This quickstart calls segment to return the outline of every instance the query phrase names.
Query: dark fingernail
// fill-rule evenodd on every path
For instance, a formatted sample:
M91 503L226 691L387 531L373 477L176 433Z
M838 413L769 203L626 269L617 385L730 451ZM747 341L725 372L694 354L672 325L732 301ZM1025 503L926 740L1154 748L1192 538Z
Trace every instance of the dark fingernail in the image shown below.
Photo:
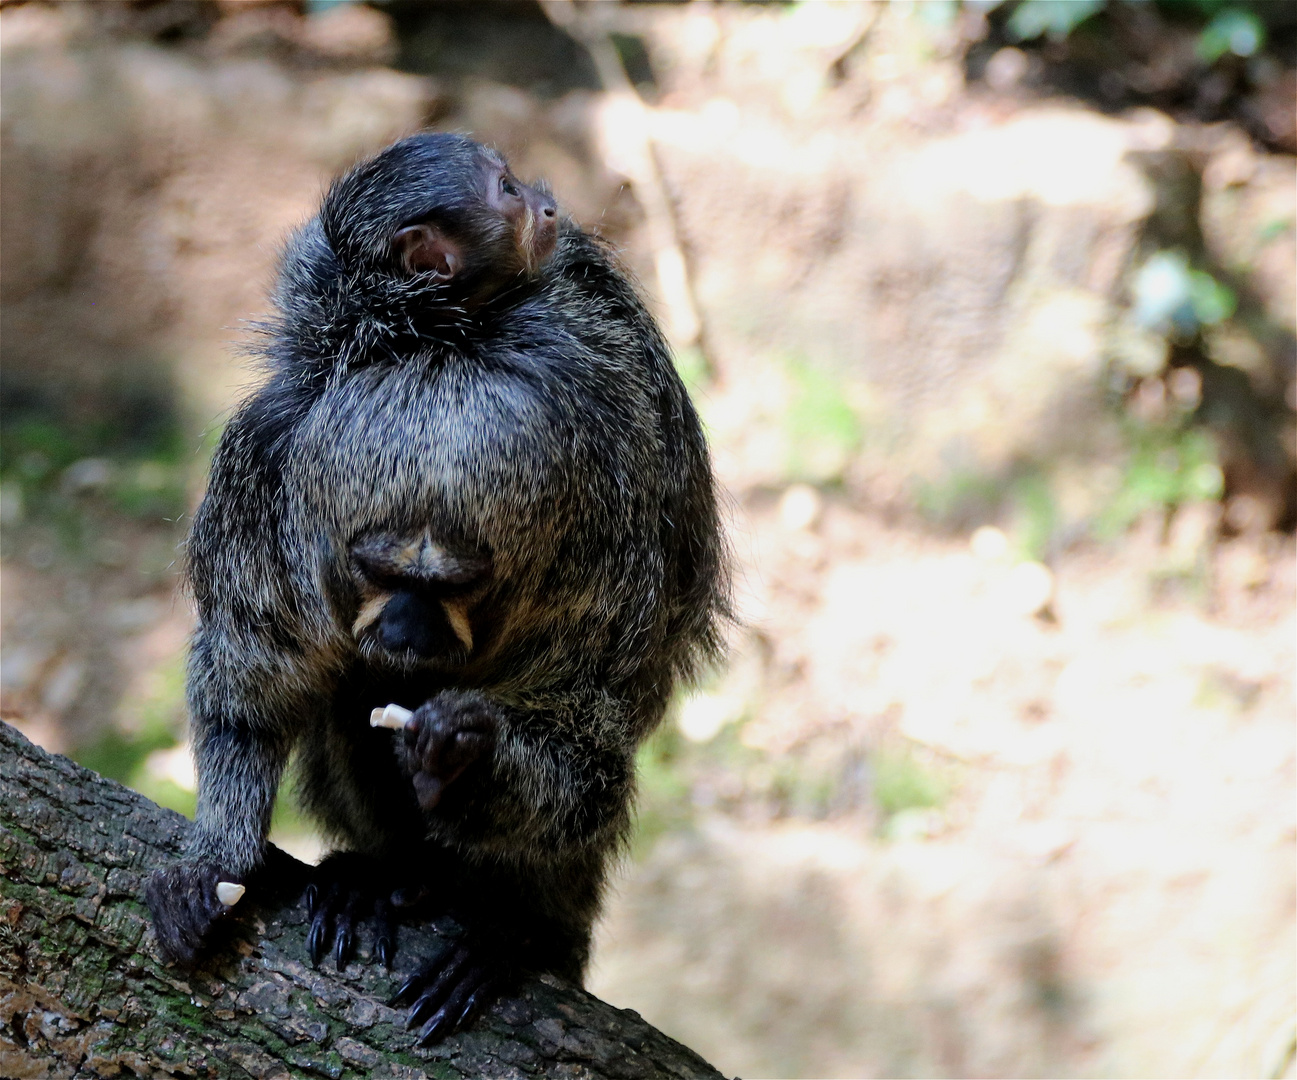
M390 973L394 950L394 943L388 938L380 938L376 944L375 951L378 958L386 970Z
M344 970L350 958L350 953L354 940L351 930L343 930L337 934L335 941L334 957L338 972Z
M307 938L307 948L312 964L317 967L324 948L324 927L322 918L313 922Z
M387 1003L389 1007L396 1005L411 992L420 981L419 974L408 976L398 989L391 997Z
M304 896L308 909L308 917L313 918L316 913L316 909L319 897L319 891L316 885L313 883L308 885L305 891Z
M429 1046L440 1039L448 1026L450 1018L444 1006L438 1010L421 1030L418 1040L419 1045L425 1047Z
M457 1028L462 1027L471 1021L478 1010L489 998L493 988L489 984L485 984L472 994L468 999L455 1022Z

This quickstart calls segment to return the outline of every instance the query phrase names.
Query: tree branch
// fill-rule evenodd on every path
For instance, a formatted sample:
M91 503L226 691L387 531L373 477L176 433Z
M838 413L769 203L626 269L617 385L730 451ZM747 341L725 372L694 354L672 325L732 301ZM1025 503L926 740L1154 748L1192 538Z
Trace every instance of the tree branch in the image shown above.
M361 948L360 959L338 974L329 960L316 971L306 957L304 911L297 902L308 868L275 848L265 885L250 890L229 919L228 936L205 965L188 973L161 964L141 897L144 878L177 854L190 823L136 793L31 744L14 729L0 722L0 1076L20 1078L157 1077L282 1078L318 1075L338 1080L359 1076L408 1080L469 1077L714 1078L721 1075L698 1056L653 1028L633 1012L621 1011L554 977L531 978L465 1032L424 1051L384 1001L406 972L438 951L445 939L435 927L402 927L396 970L390 978Z

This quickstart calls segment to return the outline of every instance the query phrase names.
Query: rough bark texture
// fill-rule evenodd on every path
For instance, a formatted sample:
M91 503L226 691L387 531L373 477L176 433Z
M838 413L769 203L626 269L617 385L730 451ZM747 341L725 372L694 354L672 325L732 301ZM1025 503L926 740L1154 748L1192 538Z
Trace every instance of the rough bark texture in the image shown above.
M487 1012L469 1031L423 1051L402 1027L403 1011L387 1008L383 1001L419 958L432 955L444 940L436 927L401 927L396 970L391 977L369 962L366 942L343 974L328 959L315 971L305 955L305 913L298 901L306 867L276 851L271 876L278 885L251 888L229 921L229 939L202 968L185 973L163 966L158 958L140 891L145 875L177 854L189 822L134 792L36 747L7 725L0 724L0 1077L69 1078L112 1076L401 1078L536 1077L676 1078L721 1076L697 1055L654 1029L633 1012L621 1011L556 978L531 979Z

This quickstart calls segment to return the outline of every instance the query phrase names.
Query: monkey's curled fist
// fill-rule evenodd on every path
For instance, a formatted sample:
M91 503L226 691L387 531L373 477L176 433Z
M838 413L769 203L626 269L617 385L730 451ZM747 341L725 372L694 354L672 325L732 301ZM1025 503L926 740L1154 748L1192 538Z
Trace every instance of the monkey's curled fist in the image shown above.
M316 217L288 240L274 297L278 315L261 330L269 376L227 424L189 540L188 575L200 615L189 658L188 693L199 788L197 819L184 860L154 875L146 890L160 947L170 960L189 963L205 949L240 885L255 889L274 797L291 755L304 808L337 843L308 888L310 954L348 963L364 925L372 926L372 953L392 966L397 917L451 912L464 932L439 959L412 973L398 992L427 1043L467 1023L520 970L542 970L581 980L608 866L629 830L635 748L659 722L674 688L719 653L719 630L728 612L728 579L706 442L658 328L604 244L561 216L546 190L521 184L498 154L460 136L429 134L403 139L332 184ZM369 726L370 713L394 705L398 731Z

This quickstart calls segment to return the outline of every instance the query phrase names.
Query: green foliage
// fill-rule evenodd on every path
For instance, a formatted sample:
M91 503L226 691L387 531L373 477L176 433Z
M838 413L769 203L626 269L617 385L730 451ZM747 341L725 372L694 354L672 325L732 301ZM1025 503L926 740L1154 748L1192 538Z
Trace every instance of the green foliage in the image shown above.
M167 727L150 726L133 733L125 733L115 728L109 728L92 743L74 750L70 756L80 764L104 776L118 781L139 790L136 781L148 756L156 750L168 749L176 745L175 734Z
M317 825L303 814L299 800L300 777L295 769L291 768L286 772L277 795L272 814L269 835L270 842L278 844L282 846L287 839L317 833Z
M1267 39L1266 26L1252 5L1240 3L1235 0L1163 0L1161 7L1169 12L1188 12L1208 20L1196 43L1196 55L1207 65L1213 64L1228 53L1242 57L1254 56L1263 49ZM1005 25L1009 35L1017 41L1030 41L1046 35L1053 41L1063 41L1077 27L1106 8L1111 0L1022 0L1012 11ZM990 6L998 6L1002 0L997 0Z
M943 30L953 24L958 16L960 4L956 0L926 0L916 6L918 16L926 26L936 29Z
M899 746L884 747L870 756L873 781L873 798L879 810L890 816L911 809L926 809L940 806L949 795L949 782L924 766L907 747Z
M793 385L793 396L783 419L790 446L789 478L821 483L839 480L851 456L861 442L861 424L854 410L846 398L841 380L803 360L794 359L786 361L786 369Z
M913 491L920 511L927 520L948 529L965 529L1000 518L1007 512L1013 523L1012 531L1017 555L1024 559L1041 559L1048 550L1060 517L1051 479L1047 471L1039 466L1024 463L1007 477L970 469L954 471L938 479L917 482Z
M187 489L185 470L157 459L146 459L130 463L119 469L108 493L113 506L120 512L130 517L145 519L173 519L183 514L186 505Z
M1207 64L1213 64L1227 53L1243 57L1253 56L1263 48L1266 38L1265 26L1254 13L1241 7L1230 6L1219 9L1200 35L1196 48L1197 56Z
M1019 558L1040 561L1046 556L1059 523L1059 512L1049 478L1044 472L1032 470L1018 477L1010 487L1010 499L1014 524L1013 535Z
M1259 247L1267 245L1285 234L1297 228L1297 223L1292 216L1283 215L1273 218L1262 225L1259 229L1257 235L1257 243Z
M956 469L934 479L920 479L915 481L913 491L915 500L921 514L929 521L948 528L962 527L991 518L1002 501L1004 490L1004 483L995 477L974 469Z
M671 717L641 746L637 755L637 768L639 783L636 828L632 843L632 854L638 857L650 851L658 839L667 832L687 826L692 817L690 790L687 773L682 761L683 739Z
M1190 274L1190 300L1196 320L1203 325L1215 325L1231 317L1237 308L1237 297L1231 289L1215 280L1211 275L1203 271L1194 270Z
M150 689L138 699L127 698L122 704L122 712L131 716L134 724L128 732L112 726L95 742L73 751L74 760L104 775L134 787L143 762L153 751L175 747L184 715L184 665L182 657L176 657L158 672Z
M675 367L691 396L708 381L709 373L706 357L700 348L692 346L676 350L674 354Z
M1201 326L1215 325L1231 317L1237 308L1237 298L1232 290L1205 271L1192 268L1187 255L1180 250L1160 250L1151 255L1133 278L1134 314L1139 324L1164 334L1169 328L1179 334L1191 334Z
M1007 28L1011 36L1020 41L1031 40L1047 34L1051 40L1063 40L1077 26L1104 8L1106 0L1024 0L1014 10L1008 19Z
M1214 439L1207 431L1197 428L1132 423L1126 426L1131 449L1118 493L1096 522L1095 532L1102 539L1115 539L1131 524L1150 510L1162 510L1190 502L1219 499L1223 492L1223 476Z
M74 750L71 755L79 763L140 792L161 805L191 815L195 807L195 795L165 776L156 775L149 767L148 760L153 753L178 747L184 722L184 664L183 657L177 656L157 673L150 690L138 699L126 698L121 705L122 714L130 716L134 723L129 731L111 725L93 742Z
M22 514L74 523L88 504L97 504L133 518L148 520L177 518L186 511L188 472L192 461L191 448L178 422L163 418L130 431L123 423L107 420L76 424L49 416L17 416L0 426L0 478Z

